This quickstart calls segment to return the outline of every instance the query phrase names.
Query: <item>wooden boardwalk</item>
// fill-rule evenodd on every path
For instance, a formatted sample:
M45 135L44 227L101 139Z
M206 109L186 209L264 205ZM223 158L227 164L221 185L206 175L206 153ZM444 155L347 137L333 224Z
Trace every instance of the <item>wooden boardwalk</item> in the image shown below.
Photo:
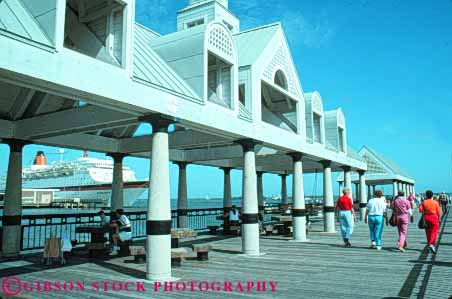
M325 234L318 232L310 233L310 243L293 243L282 237L261 237L261 249L266 255L255 258L244 257L239 252L241 245L241 238L234 238L212 241L215 250L211 253L209 262L199 262L193 259L184 260L182 267L173 269L173 276L180 278L180 282L199 281L233 282L235 290L237 282L243 282L246 290L246 281L277 281L276 291L272 293L268 284L266 292L219 292L162 292L154 292L152 283L143 283L147 292L136 292L92 291L91 284L95 281L124 281L143 282L145 265L134 264L131 257L98 261L76 256L64 266L43 266L37 262L37 257L31 256L16 262L0 262L0 279L13 275L24 281L85 281L86 291L36 293L22 292L19 298L181 298L294 298L449 298L452 294L452 215L444 223L441 233L438 254L434 256L424 250L425 244L424 232L418 229L415 223L410 225L408 235L408 249L406 253L400 253L395 248L397 236L396 230L391 227L384 227L383 251L369 250L368 230L365 224L357 224L352 239L353 248L343 248L339 234ZM314 223L313 230L320 230L322 223Z

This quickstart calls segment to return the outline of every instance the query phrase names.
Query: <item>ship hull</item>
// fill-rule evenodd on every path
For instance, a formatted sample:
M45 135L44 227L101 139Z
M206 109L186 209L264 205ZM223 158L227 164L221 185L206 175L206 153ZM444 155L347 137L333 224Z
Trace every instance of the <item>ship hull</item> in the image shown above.
M97 185L73 187L61 188L55 192L55 202L65 202L72 201L79 198L81 203L96 203L103 204L110 207L111 193L112 195L111 184L106 185ZM128 182L124 184L124 207L130 207L134 206L138 199L148 188L147 182Z

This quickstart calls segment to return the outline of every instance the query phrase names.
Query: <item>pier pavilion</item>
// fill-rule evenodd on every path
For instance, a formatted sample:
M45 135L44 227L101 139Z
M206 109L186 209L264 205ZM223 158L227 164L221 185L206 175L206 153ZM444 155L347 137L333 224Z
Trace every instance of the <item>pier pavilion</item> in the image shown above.
M150 159L151 167L147 227L147 278L151 280L168 280L171 276L170 235L171 221L169 187L169 161L180 165L179 196L179 215L182 220L187 206L186 167L189 163L223 168L225 177L224 209L230 209L230 169L243 169L243 221L242 254L260 256L258 221L259 208L263 206L262 173L281 174L283 194L287 194L285 180L288 173L293 175L293 204L294 240L305 241L305 211L303 184L303 173L323 170L324 218L324 232L335 232L332 172L345 172L347 179L353 170L359 173L361 209L367 201L365 183L366 161L348 148L345 113L340 109L324 112L320 92L304 93L281 23L277 23L244 31L240 31L240 21L228 10L228 0L190 0L188 6L177 14L177 32L163 36L135 22L135 0L0 0L0 138L10 149L4 205L2 256L18 256L20 249L21 220L22 148L31 143L107 153L114 159L112 208L120 208L122 204L122 160L126 155ZM144 123L152 124L152 135L135 137L138 126ZM346 179L346 185L351 186L351 180Z
M377 186L392 185L392 196L397 196L398 191L404 191L407 197L411 194L415 195L415 180L394 162L379 154L367 146L363 146L358 153L359 156L366 161L368 168L366 174L366 183L368 190L368 194L373 195ZM359 177L356 173L352 173L350 179L355 186L355 189L358 190L360 184ZM344 181L344 174L340 174L337 179L341 188Z

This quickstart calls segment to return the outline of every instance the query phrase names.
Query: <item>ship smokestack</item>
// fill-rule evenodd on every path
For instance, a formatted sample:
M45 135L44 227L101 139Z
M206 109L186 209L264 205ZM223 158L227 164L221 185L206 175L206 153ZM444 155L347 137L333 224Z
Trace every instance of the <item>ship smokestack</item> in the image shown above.
M34 165L46 166L47 164L46 157L44 153L44 151L38 151L34 160Z

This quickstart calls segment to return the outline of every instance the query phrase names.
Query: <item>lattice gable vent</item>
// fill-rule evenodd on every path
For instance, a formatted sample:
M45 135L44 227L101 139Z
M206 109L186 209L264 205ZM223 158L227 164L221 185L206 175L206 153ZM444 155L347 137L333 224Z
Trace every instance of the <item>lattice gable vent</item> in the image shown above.
M210 50L221 57L229 60L230 61L234 61L234 48L233 41L231 37L228 33L225 28L218 24L213 24L209 33L208 34L208 45Z
M279 49L277 51L270 62L265 69L263 74L264 78L268 80L268 82L274 82L274 76L278 70L282 70L287 78L288 90L291 93L295 95L300 96L298 92L295 74L292 63L286 48L284 45L280 45Z
M321 98L318 96L313 96L311 101L312 109L317 112L322 112L323 114L323 104Z

